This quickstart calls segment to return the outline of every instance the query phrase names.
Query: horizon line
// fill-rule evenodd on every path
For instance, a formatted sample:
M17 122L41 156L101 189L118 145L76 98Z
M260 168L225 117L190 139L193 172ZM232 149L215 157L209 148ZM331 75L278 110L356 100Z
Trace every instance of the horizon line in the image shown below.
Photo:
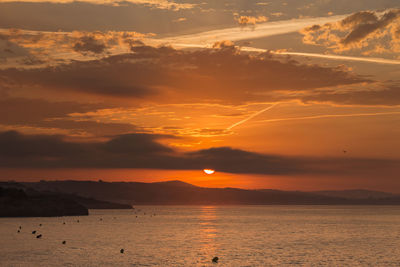
M303 192L307 193L326 192L332 192L355 191L364 191L373 192L386 193L400 196L400 193L396 193L385 191L365 189L366 188L358 188L336 189L312 190L313 191L291 190L287 190L271 188L255 188L251 189L236 187L232 187L228 186L224 187L211 187L194 185L194 184L180 180L171 180L151 182L129 181L109 181L101 179L85 180L68 179L62 180L50 180L43 179L36 181L26 181L6 180L4 181L0 180L0 188L2 183L29 183L52 182L84 182L107 183L133 183L152 184L174 182L178 182L186 184L195 187L213 189L237 189L251 191L270 190L286 192Z

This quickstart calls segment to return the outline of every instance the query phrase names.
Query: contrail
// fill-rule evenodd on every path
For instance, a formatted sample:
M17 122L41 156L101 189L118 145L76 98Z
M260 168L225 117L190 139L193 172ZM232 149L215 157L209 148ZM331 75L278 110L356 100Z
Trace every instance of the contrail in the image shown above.
M315 18L297 19L269 22L257 24L254 29L250 28L233 27L208 31L192 34L182 35L159 39L154 38L153 40L156 41L165 42L173 44L191 44L207 46L207 47L212 46L215 42L223 40L237 41L271 36L294 32L296 32L310 25L317 24L323 24L329 22L341 20L349 15L337 15L339 16L319 17Z
M183 35L158 39L156 38L149 38L147 40L156 44L163 44L167 43L179 48L211 48L216 42L225 40L234 41L246 40L283 34L287 33L296 32L308 26L315 24L321 24L334 21L338 21L350 15L347 14L335 16L300 19L295 19L280 21L269 22L257 24L254 29L248 28L234 27L208 31L193 34ZM400 65L400 60L380 58L333 55L314 53L292 52L277 52L251 47L240 47L241 51L258 52L270 52L276 54L321 58L332 60L339 60L354 61L372 63L387 64Z
M372 116L393 115L400 114L400 111L395 111L391 112L387 112L369 113L364 113L344 114L335 114L315 115L313 116L295 117L284 118L270 119L258 121L258 123L271 122L287 121L292 120L305 120L312 119L329 118L350 117L357 117Z
M266 49L256 48L245 46L239 47L240 51L250 52L256 52L260 53L269 52L273 54L280 55L289 55L305 57L311 57L329 59L329 60L354 61L370 63L386 64L393 65L400 65L400 60L390 59L371 57L361 57L347 56L327 54L312 53L296 52L277 52ZM199 44L195 44L177 43L173 46L181 48L210 48L210 46Z
M395 60L382 58L378 58L370 57L372 58L362 57L344 56L338 55L334 55L322 54L312 53L292 52L280 52L275 54L293 55L297 56L314 57L330 59L335 60L359 61L366 62L376 63L387 64L391 64L400 65L400 61L399 60Z
M262 53L267 52L278 55L291 55L296 56L307 57L322 58L331 60L352 61L371 63L385 64L394 65L400 65L400 60L382 58L370 57L361 57L347 56L327 54L312 53L296 52L276 52L266 49L257 48L245 46L241 46L243 47L239 47L241 51ZM213 46L209 44L183 43L173 43L174 47L185 48L209 48ZM148 40L154 40L153 38ZM222 40L224 39L219 39Z
M259 115L264 112L271 109L278 104L276 103L270 106L255 113L251 115L245 119L242 120L232 125L227 128L226 129L226 130L230 130L235 127L246 122L251 119L258 115Z
M248 47L242 47L240 48L242 51L253 52L269 52L273 54L280 55L290 55L306 57L310 57L323 58L333 60L357 61L362 62L378 63L383 64L387 64L400 65L400 60L390 59L371 57L361 57L347 56L327 54L312 53L294 52L275 52L270 50L258 48Z

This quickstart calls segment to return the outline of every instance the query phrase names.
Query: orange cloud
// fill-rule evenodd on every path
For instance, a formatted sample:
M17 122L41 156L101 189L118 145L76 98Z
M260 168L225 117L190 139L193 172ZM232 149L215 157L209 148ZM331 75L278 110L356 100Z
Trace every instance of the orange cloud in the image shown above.
M23 48L25 52L29 54L31 65L57 64L58 60L67 61L72 59L77 60L91 59L101 57L111 53L120 52L128 52L131 46L138 42L145 37L152 36L152 34L143 34L135 32L118 32L114 31L102 32L98 31L90 32L79 31L67 32L45 32L31 31L16 29L4 30L0 32L0 39L7 42L10 50L10 56L18 56L19 51L17 48ZM26 59L24 59L23 64L27 64Z
M122 2L118 0L80 0L80 2L84 2L92 4L100 5L104 5L119 6L124 3L129 3L148 6L154 8L171 10L178 11L182 9L190 9L194 8L197 4L183 3L177 3L173 1L165 0L125 0ZM2 0L2 2L30 2L43 2L43 0ZM52 3L59 3L64 4L71 3L75 2L75 0L53 0Z
M264 16L257 16L259 17L251 16L240 16L236 18L236 20L240 26L242 26L253 25L253 26L257 24L257 23L264 22L268 21L268 18Z
M300 31L303 35L303 42L307 44L327 46L326 47L338 53L350 50L361 50L368 54L377 54L386 53L396 57L399 51L399 39L398 30L400 26L400 9L393 9L382 14L372 11L363 11L355 13L336 23L327 23L323 25L315 25L305 28Z
M184 51L166 47L135 46L131 48L132 53L117 55L90 61L76 61L69 64L62 64L56 67L48 67L33 69L6 69L0 71L0 75L7 78L2 81L3 86L12 86L16 89L20 88L33 87L51 91L56 90L121 98L129 97L160 102L191 103L195 102L234 103L258 102L271 100L271 102L293 98L292 93L296 95L302 91L310 91L317 88L370 82L370 80L358 76L342 68L332 68L313 65L300 64L293 60L281 60L268 53L250 55L224 43L220 49L207 49L192 51Z

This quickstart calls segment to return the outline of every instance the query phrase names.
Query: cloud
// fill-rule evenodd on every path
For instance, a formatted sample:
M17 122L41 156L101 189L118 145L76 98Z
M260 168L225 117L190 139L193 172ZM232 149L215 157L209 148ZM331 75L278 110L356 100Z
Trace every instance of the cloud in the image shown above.
M236 49L236 48L233 42L228 40L221 40L223 41L215 42L212 47L212 48L217 49L229 49L233 51L237 50Z
M321 174L365 173L369 171L381 171L398 167L398 162L393 160L350 158L326 158L292 157L256 153L228 147L219 147L183 153L178 152L159 143L160 139L173 137L147 134L135 134L119 135L111 138L111 140L86 143L65 141L63 136L37 135L23 135L14 131L0 132L0 166L5 167L32 168L75 168L79 167L90 168L144 168L190 170L200 170L206 167L215 169L219 171L233 173L266 174L276 175Z
M17 29L11 29L7 30L0 30L0 41L6 42L7 46L12 53L5 54L6 59L19 56L23 56L25 61L21 65L33 65L26 61L26 57L29 61L36 60L35 65L57 65L61 59L64 62L75 60L89 60L112 53L128 52L131 46L137 44L144 37L152 36L152 34L143 34L135 32L121 32L111 31L103 32L99 31L89 32L82 31L64 32L48 32L32 31Z
M119 56L105 60L99 60L83 62L73 62L70 64L65 64L55 67L49 67L23 70L17 69L8 69L0 72L0 77L11 78L20 86L37 86L51 90L59 90L81 92L112 96L119 96L142 97L146 95L153 94L155 89L152 88L145 79L140 77L140 64L132 64L125 62ZM149 75L149 69L145 73ZM23 76L24 80L20 80ZM129 69L124 67L130 67Z
M181 18L175 19L174 18L173 22L182 22L187 21L187 18L183 17L179 17Z
M102 148L106 151L111 153L122 154L127 154L128 156L132 154L145 155L155 155L153 154L172 152L172 149L157 142L157 139L161 138L162 136L151 134L143 134L138 133L132 134L120 135L104 143Z
M342 21L342 25L346 28L348 27L348 24L352 25L351 31L342 41L343 44L347 46L353 43L357 43L363 40L371 34L378 30L386 28L390 24L398 18L400 17L400 10L396 10L394 11L390 11L386 13L379 19L374 20L375 18L371 19L370 17L365 18L361 21L354 25L354 20L349 23L345 20Z
M340 22L340 25L344 28L353 28L359 26L357 25L372 24L376 24L379 20L377 15L372 11L362 11L355 13L347 17Z
M118 0L81 0L78 2L91 3L89 4L101 5L122 6L128 3L132 4L148 6L154 8L162 9L173 10L177 11L183 9L191 9L196 6L196 4L186 3L177 3L173 1L163 0L122 0L124 1ZM42 0L2 0L3 3L12 2L19 2L28 3L30 2L35 3L46 2ZM74 0L56 0L51 3L63 4L67 4L77 2Z
M1 145L0 155L5 161L20 158L47 158L49 159L59 157L67 157L78 154L83 153L86 147L77 143L68 143L63 141L60 136L31 135L22 135L14 131L10 131L8 132L4 132L0 134L0 147Z
M171 151L171 149L160 144L156 140L164 136L145 134L129 134L117 136L108 141L84 143L65 141L63 136L57 135L24 135L14 131L0 133L0 158L2 162L0 166L5 167L27 166L34 167L100 167L102 166L106 168L115 167L129 167L131 164L133 168L142 166L146 166L150 167L154 161L156 167L158 163L157 160L163 160L162 155Z
M319 24L307 27L300 31L304 35L303 40L304 43L316 45L322 45L336 52L340 52L357 49L362 51L365 54L380 54L384 53L388 54L397 55L400 51L398 45L400 41L396 31L400 26L400 9L394 9L384 12L383 14L372 11L363 11L355 13L335 23L327 23L323 25Z
M337 20L345 18L344 14L339 16L307 18L286 20L267 22L257 24L256 30L252 28L248 30L241 27L233 27L214 30L191 34L177 36L160 39L153 39L162 43L167 43L175 46L190 47L211 47L215 42L219 42L225 40L236 41L253 39L272 36L289 33L296 32L312 24L328 23Z
M335 89L317 90L312 93L313 94L305 95L300 99L305 102L326 102L343 104L348 105L372 105L380 106L378 105L395 106L400 105L400 85L395 83L386 83L382 84L378 83L367 86L361 90L358 88L348 88L347 90Z
M131 46L132 53L118 55L90 61L77 61L52 67L29 69L10 69L0 70L0 82L15 89L28 87L45 89L51 91L60 90L68 92L81 92L99 95L123 98L127 97L167 101L174 99L178 103L195 101L206 102L243 102L275 99L271 95L282 94L286 92L309 91L313 89L341 85L355 84L370 81L341 68L333 68L314 65L304 65L292 60L282 60L268 53L253 55L243 53L227 43L217 45L217 49L205 49L193 51L176 50L169 47Z
M342 66L336 68L302 64L287 58L267 52L252 54L242 52L229 41L216 42L213 49L189 50L177 50L170 47L156 47L146 46L135 40L130 47L131 53L111 56L94 60L72 62L50 67L26 69L14 68L0 70L0 84L9 92L16 93L22 88L47 92L82 93L99 96L104 99L123 99L127 98L136 99L150 103L221 103L236 104L256 102L275 102L291 100L300 100L304 102L328 102L342 104L371 105L399 105L398 86L393 82L380 83L357 75ZM399 62L371 58L369 61L395 64ZM49 128L52 123L60 125L59 121L47 122ZM344 57L349 60L358 60L358 58ZM125 129L132 128L128 125L120 126ZM68 120L68 125L75 123Z
M242 26L253 25L253 26L257 24L257 23L264 22L268 21L268 18L264 16L257 16L259 17L251 16L237 16L235 19L240 26Z
M284 15L284 13L280 12L274 12L269 15L276 17L280 17Z
M82 104L74 102L49 102L45 100L39 99L17 98L9 98L5 97L0 99L0 124L23 124L29 122L36 122L48 119L63 117L72 112L86 112L106 107L108 105L102 104Z
M70 114L77 113L86 113L95 111L113 106L105 103L95 103L59 102L51 102L41 99L13 98L5 97L0 100L0 125L4 128L12 128L24 131L28 128L30 132L48 131L52 132L56 131L66 133L72 136L76 136L99 137L99 132L103 136L134 132L141 129L129 123L113 122L102 122L99 120L89 120L86 118L75 118Z
M85 36L80 38L78 42L74 44L73 49L73 50L84 54L88 52L91 52L97 54L102 53L106 50L106 45L104 43L100 42L93 37L91 36Z

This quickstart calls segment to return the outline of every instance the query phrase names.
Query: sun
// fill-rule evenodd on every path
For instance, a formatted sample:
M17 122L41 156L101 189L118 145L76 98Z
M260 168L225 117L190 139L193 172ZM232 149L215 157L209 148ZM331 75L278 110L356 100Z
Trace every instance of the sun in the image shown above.
M204 169L204 171L203 169L204 173L208 174L212 174L215 173L215 170L211 169Z

